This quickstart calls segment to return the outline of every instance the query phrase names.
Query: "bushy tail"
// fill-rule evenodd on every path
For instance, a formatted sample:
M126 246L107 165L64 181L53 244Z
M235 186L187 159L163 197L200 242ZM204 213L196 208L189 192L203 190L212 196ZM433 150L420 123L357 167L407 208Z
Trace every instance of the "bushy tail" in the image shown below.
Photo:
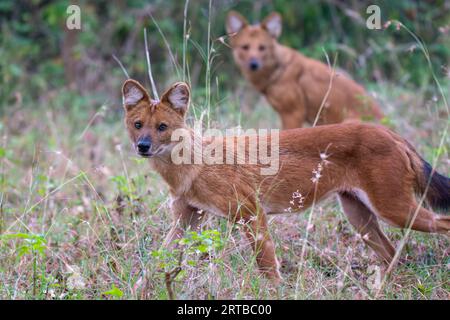
M418 183L419 191L422 195L427 190L426 196L426 200L429 205L433 208L442 210L447 213L450 211L450 178L444 176L433 170L432 166L427 162L421 158L422 162L422 179L418 179ZM428 191L426 188L429 182Z
M440 174L433 170L432 166L421 157L410 143L400 136L390 131L392 137L396 140L399 146L406 154L409 159L412 168L415 174L415 178L416 182L413 190L421 197L426 191L425 198L425 202L432 208L449 214L450 209L450 178Z
M425 199L426 203L432 208L441 211L441 210L445 213L449 213L450 209L450 178L444 176L433 170L432 166L420 156L411 144L405 140L407 147L407 154L410 159L411 165L416 175L416 183L415 190L418 195L421 196L426 192Z

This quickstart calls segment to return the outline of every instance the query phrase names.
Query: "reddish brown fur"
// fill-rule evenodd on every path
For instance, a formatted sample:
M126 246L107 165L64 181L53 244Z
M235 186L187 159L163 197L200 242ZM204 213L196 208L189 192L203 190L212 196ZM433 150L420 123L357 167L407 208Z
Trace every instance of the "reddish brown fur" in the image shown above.
M281 18L279 14L273 13L266 18L260 25L249 25L241 15L232 11L227 17L227 31L230 35L230 42L233 52L234 59L246 79L259 91L265 95L268 101L280 115L284 129L297 128L302 126L305 121L313 125L329 87L332 73L329 67L322 62L309 58L290 48L279 44L276 38L281 30ZM348 77L337 72L331 82L331 89L322 109L317 124L329 124L340 123L347 119L378 120L382 118L382 113L378 105L366 92L364 88ZM261 66L257 71L250 70L249 65L251 59L259 61ZM272 31L271 23L280 23L279 30Z
M152 101L146 91L135 80L127 80L123 88L124 101L127 101L128 92L134 88L143 90L142 99L131 105L126 104L125 122L131 139L134 144L144 135L151 135L152 150L164 150L152 154L149 160L152 168L158 172L169 186L172 199L172 213L174 217L174 224L166 240L167 245L183 234L183 230L188 227L197 230L204 213L216 214L231 220L243 220L246 234L256 252L259 268L275 281L280 279L274 245L269 234L266 215L285 212L291 206L292 194L298 190L305 196L302 210L334 193L338 193L344 211L358 232L365 235L364 239L384 261L390 262L395 254L394 248L378 226L377 218L380 218L392 225L403 228L408 226L414 212L418 209L418 214L412 225L413 229L428 232L448 233L450 229L450 217L437 215L422 207L418 207L413 193L416 186L422 178L422 162L418 155L400 136L381 126L358 123L339 124L282 131L280 135L280 168L277 174L272 176L260 176L260 165L175 165L170 158L172 144L168 138L175 129L186 128L184 117L188 107L189 89L186 84L177 83L164 94L161 102ZM180 90L185 95L181 100L187 103L175 108L171 103L174 89ZM312 172L320 162L324 168L317 184L312 181ZM169 126L163 134L155 130L162 122ZM141 129L134 128L134 121L140 121L144 124ZM203 140L204 146L212 140Z

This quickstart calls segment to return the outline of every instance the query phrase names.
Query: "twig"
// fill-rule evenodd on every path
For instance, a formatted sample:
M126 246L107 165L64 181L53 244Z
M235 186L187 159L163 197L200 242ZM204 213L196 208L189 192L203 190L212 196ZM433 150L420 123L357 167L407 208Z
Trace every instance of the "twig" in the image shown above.
M156 88L154 80L152 75L151 66L150 56L148 48L147 35L147 31L145 27L144 30L144 36L145 46L146 58L147 62L149 79L151 83L152 89L153 94L156 99L159 100L159 97Z
M183 251L180 251L180 255L178 261L178 266L168 272L165 272L165 283L169 298L169 300L174 300L175 298L175 294L174 294L172 286L173 282L182 269L181 266L183 254Z
M333 63L333 66L331 66L328 55L324 49L322 48L325 54L327 61L327 63L331 70L331 72L329 84L327 91L323 99L316 117L312 126L315 127L318 121L323 108L325 105L329 95L330 95L332 87L333 81L334 75L335 77L335 69L337 58L337 52Z
M125 68L119 59L113 54L112 56L113 58L119 65L127 78L128 79L130 79L129 75Z
M172 270L173 271L167 272L165 274L165 281L166 287L168 294L170 300L175 300L175 296L173 291L172 284L177 275L181 272L181 267L177 267Z
M179 76L179 64L178 64L167 40L162 30L157 22L153 16L151 12L147 15L150 17L157 28L160 34L169 53L169 55L172 61L172 63L174 66L178 76Z
M207 101L207 118L208 122L207 123L209 129L210 125L211 102L211 62L212 64L211 55L211 14L212 0L209 1L208 13L208 17L207 40L207 48L206 59L205 83L205 93Z
M187 19L187 14L189 2L189 0L186 0L185 2L184 13L183 18L184 16L183 23L183 81L186 81L186 59L187 39L186 29Z

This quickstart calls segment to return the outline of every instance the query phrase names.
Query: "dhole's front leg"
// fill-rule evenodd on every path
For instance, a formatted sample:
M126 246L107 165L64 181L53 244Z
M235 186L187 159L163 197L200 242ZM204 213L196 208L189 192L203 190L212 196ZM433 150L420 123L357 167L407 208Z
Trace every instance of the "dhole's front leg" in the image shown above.
M177 198L172 201L171 207L171 211L173 218L173 222L170 230L164 241L163 246L168 247L173 244L174 240L182 238L184 234L185 230L189 229L193 231L198 231L200 227L204 214L197 209L191 206L183 199Z
M279 272L279 263L276 256L274 243L269 232L266 217L264 213L259 213L258 215L245 218L243 216L244 224L244 231L255 253L258 266L261 272L265 274L276 284L281 282L282 278Z
M305 121L305 116L306 116L304 107L300 108L300 109L287 112L283 111L279 113L281 118L282 126L283 130L290 129L299 128L303 126L303 124Z
M305 98L301 90L290 90L285 88L285 86L274 86L266 95L268 101L274 108L278 113L281 119L283 130L298 128L302 127L307 118L307 111L306 107Z

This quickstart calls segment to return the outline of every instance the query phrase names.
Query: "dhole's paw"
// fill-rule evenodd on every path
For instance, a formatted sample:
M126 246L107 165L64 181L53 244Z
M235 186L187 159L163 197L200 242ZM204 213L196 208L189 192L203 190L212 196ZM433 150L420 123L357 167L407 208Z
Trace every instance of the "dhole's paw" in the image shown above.
M275 278L271 278L270 281L271 285L275 286L276 287L282 284L284 280L283 277L282 278L280 274L279 277Z
M276 286L280 285L283 281L283 278L280 273L278 269L270 269L272 270L267 270L263 271L264 274L268 279L271 284L271 285Z

